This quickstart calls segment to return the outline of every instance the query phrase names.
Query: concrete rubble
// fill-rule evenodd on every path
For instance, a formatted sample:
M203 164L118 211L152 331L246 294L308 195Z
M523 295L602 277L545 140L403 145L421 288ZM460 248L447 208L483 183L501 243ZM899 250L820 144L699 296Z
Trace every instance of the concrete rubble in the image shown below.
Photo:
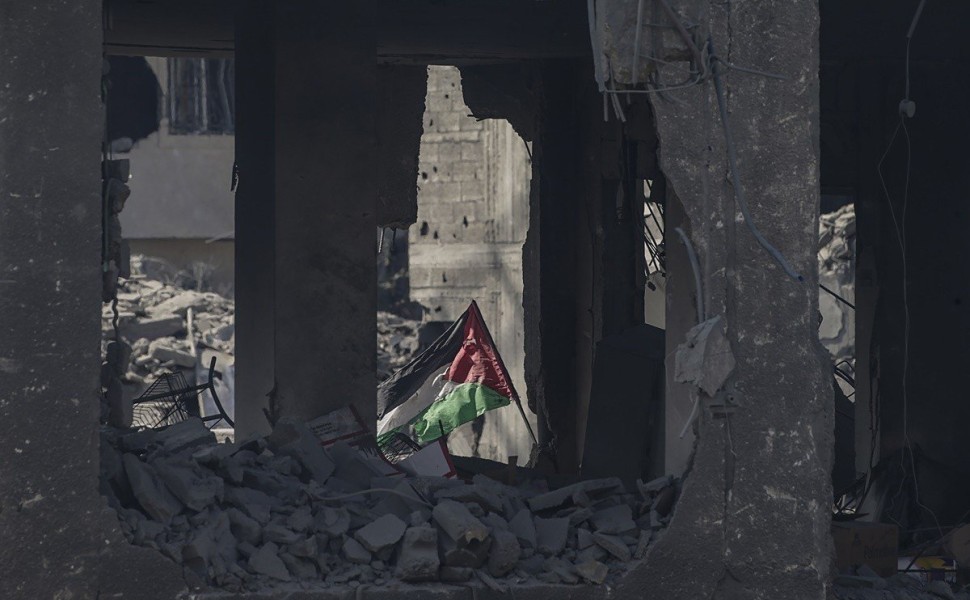
M196 418L158 430L102 428L102 492L118 515L121 529L130 543L156 550L181 565L187 582L196 589L219 588L237 592L291 585L317 587L374 585L392 587L435 582L481 586L497 590L537 583L610 584L645 555L647 544L662 537L679 490L679 482L669 477L628 489L617 479L588 480L552 490L544 479L521 477L514 487L478 474L469 482L438 477L377 474L362 457L365 452L340 442L328 447L308 442L313 433L294 419L284 419L270 435L220 443Z
M139 255L131 256L131 275L117 282L117 322L121 343L115 343L114 312L110 303L102 307L102 356L106 357L103 381L107 397L117 401L112 405L121 405L121 396L130 401L139 395L162 373L181 371L189 383L196 382L196 363L207 368L212 356L217 358L216 369L222 378L217 384L217 392L225 405L232 404L231 378L226 373L233 366L235 341L234 300L211 291L199 291L200 283L183 271L179 271L160 259ZM420 322L404 318L389 312L377 312L377 379L382 380L409 361L419 348L418 333ZM188 335L188 309L193 313L192 331L198 356L193 355ZM111 356L121 348L123 356Z
M833 212L820 215L819 223L819 245L818 260L820 284L837 293L851 303L855 303L855 283L856 261L855 255L856 233L856 221L854 204L849 204ZM820 340L829 351L836 363L847 361L854 366L855 354L855 310L823 290L819 295L819 309L823 318L819 331Z

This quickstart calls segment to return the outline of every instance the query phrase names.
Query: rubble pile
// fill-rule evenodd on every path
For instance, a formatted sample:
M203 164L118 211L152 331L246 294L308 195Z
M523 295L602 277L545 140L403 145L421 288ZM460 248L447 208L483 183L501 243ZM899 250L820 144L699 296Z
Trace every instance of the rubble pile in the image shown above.
M197 283L187 272L177 270L159 259L137 255L131 258L132 271L129 278L119 280L117 293L118 327L120 336L131 348L130 362L120 368L120 381L131 388L128 397L136 396L161 374L181 370L189 381L193 381L196 362L188 336L188 308L193 312L192 331L200 365L207 367L212 356L217 357L216 370L226 379L225 370L234 364L234 301L217 293L196 291ZM420 322L407 319L388 312L377 312L377 378L380 382L409 361L419 348L418 333ZM112 304L104 304L102 312L102 355L106 356L109 343L115 339ZM227 391L221 390L220 398L225 398Z
M418 331L420 322L404 318L389 312L378 311L377 316L377 378L379 382L386 379L398 369L406 364L420 349Z
M461 480L396 473L374 468L375 456L341 442L324 447L305 424L284 417L269 436L218 444L197 418L156 430L103 429L102 491L119 515L121 529L131 543L153 548L182 565L187 580L195 587L215 586L237 592L277 586L395 586L424 582L469 583L498 590L527 583L607 584L641 558L669 520L679 485L669 476L646 484L638 482L636 493L629 493L618 479L588 480L552 490L541 480L529 480L513 487L478 474L468 483Z
M839 600L881 600L885 599L902 600L970 600L970 585L959 591L959 587L942 580L925 581L917 575L900 572L888 578L883 578L870 568L863 565L851 574L838 574L834 579L834 596Z
M854 205L849 204L836 211L820 215L819 234L820 238L818 258L820 284L833 291L852 304L855 299L855 252L856 226ZM819 307L823 320L819 332L820 339L837 363L844 361L854 364L855 351L854 346L855 319L854 310L824 290L819 293Z
M131 277L120 281L117 294L118 332L121 338L131 346L131 355L127 370L122 379L124 383L142 388L162 373L184 370L189 381L193 381L197 361L206 366L213 355L217 358L217 369L221 372L233 364L234 334L234 301L212 292L202 292L181 287L189 282L174 277L166 278L170 283L148 277L145 272L157 261L141 256L133 256ZM105 348L114 337L114 313L111 304L105 304L102 311L102 337ZM192 309L192 336L199 354L197 358L188 339L188 312Z

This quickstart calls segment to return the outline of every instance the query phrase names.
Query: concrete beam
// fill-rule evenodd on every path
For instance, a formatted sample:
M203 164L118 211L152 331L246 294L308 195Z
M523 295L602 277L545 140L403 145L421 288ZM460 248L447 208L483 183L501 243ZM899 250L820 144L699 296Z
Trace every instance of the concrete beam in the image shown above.
M584 4L575 2L545 2L530 0L412 0L404 3L393 0L373 0L362 7L370 13L380 62L401 64L455 64L471 61L484 62L534 58L576 57L590 54ZM231 0L105 0L105 50L108 54L166 56L231 56L235 46L233 21L239 6ZM319 10L324 10L324 3L318 3Z

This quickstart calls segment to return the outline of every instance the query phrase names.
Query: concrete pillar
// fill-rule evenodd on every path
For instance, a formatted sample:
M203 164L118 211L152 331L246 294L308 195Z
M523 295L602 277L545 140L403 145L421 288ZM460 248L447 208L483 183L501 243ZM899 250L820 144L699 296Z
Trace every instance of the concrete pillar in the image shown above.
M0 10L0 59L4 80L0 88L0 341L0 505L0 598L91 598L96 594L101 502L97 491L101 288L101 242L100 143L103 133L103 110L100 102L101 48L101 1L79 0L67 8L64 3L8 2Z
M377 87L376 49L370 28L372 21L359 3L324 3L314 0L297 0L276 5L275 97L275 289L274 333L275 389L269 404L273 416L292 415L311 418L352 403L371 428L375 421L376 303L375 240L377 181L374 171L377 142L375 127Z
M817 225L819 201L818 138L818 3L810 0L734 5L729 12L711 0L687 0L676 10L696 25L694 39L713 38L713 47L733 63L783 73L784 81L726 73L723 78L738 164L737 182L743 187L754 223L803 276L805 281L790 279L745 228L729 173L726 144L712 81L673 92L678 103L654 99L662 170L684 209L685 227L698 254L707 316L722 316L737 367L716 399L703 395L698 413L696 450L668 531L616 588L617 597L641 595L648 588L654 596L675 600L702 597L720 600L757 597L767 590L782 590L785 598L804 600L826 597L831 549L831 470L834 427L831 366L818 338ZM661 55L683 44L678 35L673 43L665 36L643 42ZM691 564L695 577L671 577L669 564ZM671 81L680 64L660 67L663 81ZM689 304L675 309L693 311Z
M274 319L275 277L275 106L274 77L275 70L274 17L272 3L250 0L238 8L236 22L236 120L235 127L236 161L239 177L235 200L235 301L236 305L235 392L236 435L243 436L253 432L267 433L270 428L263 411L268 405L268 394L274 389L275 373Z

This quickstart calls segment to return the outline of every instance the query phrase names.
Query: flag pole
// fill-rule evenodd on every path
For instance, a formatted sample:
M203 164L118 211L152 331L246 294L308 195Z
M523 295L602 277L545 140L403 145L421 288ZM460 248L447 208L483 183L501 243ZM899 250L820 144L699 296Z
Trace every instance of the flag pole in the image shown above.
M517 407L526 425L530 435L533 440L534 444L538 445L538 441L536 436L529 421L518 396L514 395L513 397Z

